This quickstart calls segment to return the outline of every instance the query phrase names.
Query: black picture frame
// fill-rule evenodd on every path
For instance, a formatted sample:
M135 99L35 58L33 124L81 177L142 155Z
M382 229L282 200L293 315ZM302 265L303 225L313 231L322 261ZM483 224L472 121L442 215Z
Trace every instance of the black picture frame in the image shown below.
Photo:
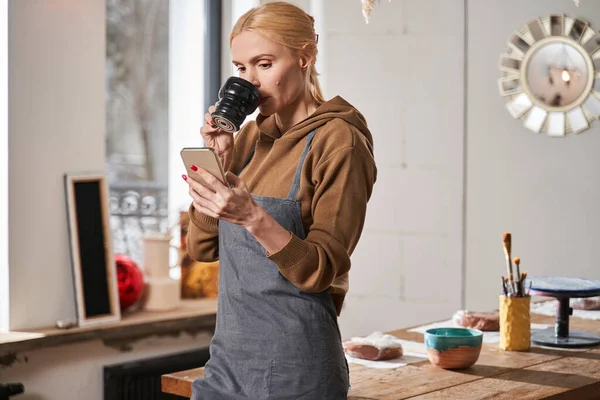
M112 242L109 221L110 216L108 204L109 200L106 178L103 173L66 173L64 177L71 261L73 275L78 325L85 326L119 321L121 317L118 292L116 266L112 251Z

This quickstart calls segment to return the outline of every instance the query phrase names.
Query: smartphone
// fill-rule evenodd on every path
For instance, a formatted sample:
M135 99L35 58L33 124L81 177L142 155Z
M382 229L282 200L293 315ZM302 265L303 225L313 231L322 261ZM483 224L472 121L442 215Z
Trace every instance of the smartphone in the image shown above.
M180 154L188 175L194 180L204 184L204 183L198 174L191 169L191 166L194 165L205 170L214 176L226 186L229 187L229 183L227 181L219 158L214 149L208 147L190 148L186 147L181 150Z

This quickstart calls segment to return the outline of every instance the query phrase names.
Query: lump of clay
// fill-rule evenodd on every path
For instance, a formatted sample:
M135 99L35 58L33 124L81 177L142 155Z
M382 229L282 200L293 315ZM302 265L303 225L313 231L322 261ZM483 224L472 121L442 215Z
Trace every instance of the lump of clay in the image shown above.
M457 325L463 327L477 329L483 331L499 331L499 316L498 312L473 312L466 310L460 310L453 315L453 322Z
M570 305L573 309L582 310L600 310L600 297L591 297L587 298L574 298L570 299Z
M376 361L379 360L388 360L402 356L403 352L402 346L399 339L394 336L380 332L375 332L366 337L354 337L343 343L344 351L350 356L363 359Z

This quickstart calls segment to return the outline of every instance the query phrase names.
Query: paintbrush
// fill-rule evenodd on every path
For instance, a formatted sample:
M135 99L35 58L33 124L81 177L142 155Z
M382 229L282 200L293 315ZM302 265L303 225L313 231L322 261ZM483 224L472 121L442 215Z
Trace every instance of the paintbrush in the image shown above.
M520 271L520 258L515 256L514 260L516 276L517 276L517 294L518 296L522 296L524 291L522 288L522 277Z
M511 296L516 294L516 287L514 277L512 273L509 275L508 282L510 290L509 291L511 295Z
M507 264L507 271L510 281L511 291L515 292L513 277L513 272L511 256L511 233L505 232L503 235L503 246L506 260Z
M506 283L506 278L505 280L504 276L501 276L503 291L504 295L507 296L508 296L507 288Z

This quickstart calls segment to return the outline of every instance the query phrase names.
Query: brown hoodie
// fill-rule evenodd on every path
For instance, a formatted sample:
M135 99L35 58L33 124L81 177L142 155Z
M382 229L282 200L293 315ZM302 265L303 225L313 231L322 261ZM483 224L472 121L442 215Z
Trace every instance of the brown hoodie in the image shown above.
M306 136L314 129L318 128L302 169L300 188L297 200L301 203L302 219L307 237L303 240L294 235L286 246L276 253L264 256L276 264L281 274L302 291L311 292L329 291L339 316L348 287L348 274L350 267L350 256L355 248L363 229L367 205L376 179L376 167L373 154L373 140L362 114L339 96L323 104L311 115L283 134L277 128L274 116L259 115L256 121L248 122L235 137L233 160L229 170L238 172L252 147L256 146L255 154L240 176L254 195L283 198L287 196L299 158L304 148ZM189 212L192 223L189 227L187 242L188 252L193 259L200 261L213 261L219 258L218 237L218 220L200 213L190 206Z

